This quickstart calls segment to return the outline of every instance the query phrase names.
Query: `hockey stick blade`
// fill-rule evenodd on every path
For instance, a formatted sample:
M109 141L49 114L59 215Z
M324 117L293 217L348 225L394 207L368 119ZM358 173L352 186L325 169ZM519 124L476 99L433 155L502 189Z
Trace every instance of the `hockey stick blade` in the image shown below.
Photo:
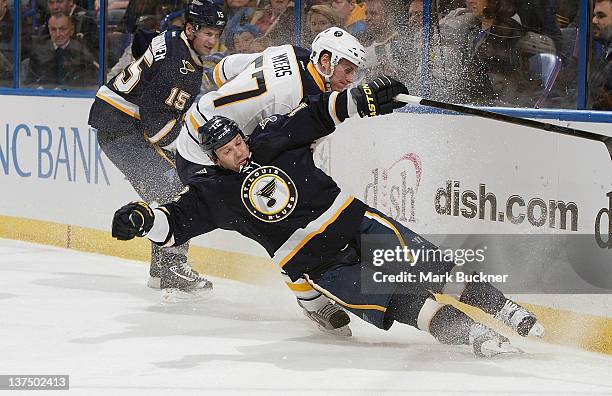
M553 133L561 134L590 140L603 142L607 148L611 161L612 159L612 136L608 136L592 132L562 126L554 124L537 121L479 109L471 107L437 101L404 94L400 94L393 98L397 101L414 105L422 105L481 117L509 123L538 129Z

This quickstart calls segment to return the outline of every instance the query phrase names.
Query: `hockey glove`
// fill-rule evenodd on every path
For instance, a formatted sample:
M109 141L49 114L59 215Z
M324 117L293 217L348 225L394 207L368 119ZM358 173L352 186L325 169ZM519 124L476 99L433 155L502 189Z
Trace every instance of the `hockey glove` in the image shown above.
M393 109L400 108L406 105L403 103L394 101L394 97L399 94L408 94L408 90L402 83L387 76L381 76L372 81L351 89L351 95L355 100L358 113L361 117L369 116L370 117L392 113Z
M152 210L149 205L142 201L134 201L124 206L115 212L112 225L112 236L120 240L128 240L132 239L136 236L141 237L145 236L151 229L155 218Z

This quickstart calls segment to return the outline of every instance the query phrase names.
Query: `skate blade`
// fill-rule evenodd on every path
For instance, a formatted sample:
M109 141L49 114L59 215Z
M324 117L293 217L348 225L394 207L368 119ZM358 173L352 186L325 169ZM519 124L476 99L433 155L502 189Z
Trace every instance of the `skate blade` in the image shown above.
M198 289L189 291L181 290L177 288L168 288L162 289L161 296L161 304L171 304L191 302L196 302L205 301L211 299L213 294L213 288Z
M154 277L150 276L148 280L147 285L149 288L156 289L161 289L161 284L160 286L161 280L159 277Z
M480 347L480 354L476 353L476 357L489 358L502 355L509 355L520 354L524 353L522 350L508 343L504 343L500 344L495 340L488 340L483 343Z
M528 332L528 336L536 337L539 338L543 338L545 335L545 329L540 323L536 321L536 322Z
M334 329L330 329L318 324L317 325L317 326L321 331L334 336L345 337L350 337L352 336L352 332L349 326L347 325L344 326L339 328Z

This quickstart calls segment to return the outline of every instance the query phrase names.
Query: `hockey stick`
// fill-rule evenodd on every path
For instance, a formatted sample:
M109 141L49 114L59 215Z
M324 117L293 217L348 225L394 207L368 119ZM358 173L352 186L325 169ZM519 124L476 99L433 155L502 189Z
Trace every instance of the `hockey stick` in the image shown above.
M600 142L604 143L612 161L612 136L608 136L596 133L557 125L523 118L516 117L465 106L437 101L404 94L400 94L393 98L397 101L409 104L428 106L441 109L468 114L514 124L535 128L551 132Z

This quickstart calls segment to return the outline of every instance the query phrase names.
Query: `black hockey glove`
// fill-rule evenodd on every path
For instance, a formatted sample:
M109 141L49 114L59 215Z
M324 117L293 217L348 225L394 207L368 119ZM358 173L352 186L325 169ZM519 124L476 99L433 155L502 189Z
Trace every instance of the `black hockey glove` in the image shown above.
M406 105L403 103L394 101L393 98L399 94L408 94L408 90L402 83L387 76L381 76L367 83L351 89L351 96L355 99L358 113L361 117L368 116L370 117L392 113L393 109L400 108Z
M115 212L112 225L112 236L119 240L128 240L132 239L136 236L141 237L145 236L153 226L154 218L153 210L144 201L134 201L124 206Z

